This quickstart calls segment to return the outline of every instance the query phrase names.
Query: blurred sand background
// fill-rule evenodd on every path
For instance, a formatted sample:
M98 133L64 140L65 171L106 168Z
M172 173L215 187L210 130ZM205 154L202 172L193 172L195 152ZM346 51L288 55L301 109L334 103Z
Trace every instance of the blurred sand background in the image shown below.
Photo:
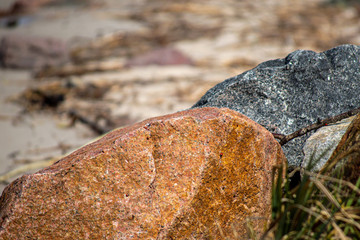
M89 0L30 0L34 4L21 12L9 13L16 0L0 0L0 39L14 34L25 38L53 38L66 43L69 52L67 62L50 68L32 67L27 68L3 66L0 71L0 192L10 182L20 175L34 172L87 143L107 131L151 117L167 114L191 107L209 88L222 81L252 68L264 61L283 57L296 49L306 49L319 52L341 44L360 44L360 1L302 0L200 0L196 1L136 0L107 0L103 1ZM10 176L5 174L20 168L18 172Z

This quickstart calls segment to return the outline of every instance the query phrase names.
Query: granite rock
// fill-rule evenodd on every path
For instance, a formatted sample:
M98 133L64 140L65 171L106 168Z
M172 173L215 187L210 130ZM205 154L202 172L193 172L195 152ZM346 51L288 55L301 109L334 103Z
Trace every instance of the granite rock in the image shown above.
M0 65L6 68L28 69L32 70L36 70L40 69L44 67L55 66L60 65L68 61L69 57L68 48L65 42L58 39L51 38L45 37L32 37L21 35L9 35L2 38L0 44Z
M350 117L342 120L336 123L325 126L319 129L312 135L306 140L303 150L304 154L304 159L301 168L308 169L314 172L318 172L324 165L329 159L345 133L347 129L354 117Z
M283 59L278 59L265 62L250 70L220 83L211 89L195 104L192 108L207 107L226 107L237 111L247 116L273 132L283 134L289 134L310 124L316 123L319 118L324 119L342 113L360 106L358 95L360 91L360 47L353 45L342 45L320 53L306 50L296 50ZM288 160L289 166L300 166L303 159L302 149L305 141L312 133L288 142L282 147Z
M245 220L249 216L257 233L262 231L270 215L270 204L272 165L286 162L280 146L269 131L236 111L224 108L203 108L189 110L147 120L125 128L114 130L98 140L77 150L51 166L31 175L26 175L12 182L4 191L0 199L0 239L175 239L204 239L211 236L215 239L222 238L219 229L228 236L233 233L232 226L236 226L239 235L246 235Z

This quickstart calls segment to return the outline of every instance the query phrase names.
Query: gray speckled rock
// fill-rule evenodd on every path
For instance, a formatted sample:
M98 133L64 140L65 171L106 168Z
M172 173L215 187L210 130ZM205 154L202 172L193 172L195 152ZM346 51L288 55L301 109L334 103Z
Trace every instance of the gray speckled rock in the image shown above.
M314 172L318 172L324 165L328 160L339 143L346 131L351 122L355 117L351 117L330 125L326 126L319 129L312 135L306 140L303 150L304 154L304 159L302 163L302 167L310 170Z
M343 45L321 53L305 50L298 50L289 54L286 58L269 61L262 63L253 69L226 80L209 90L193 107L227 107L237 111L249 117L262 125L272 132L288 134L310 124L314 123L318 120L333 116L360 106L360 47L353 45ZM303 158L302 149L305 141L311 134L311 132L304 136L291 141L284 145L283 149L288 159L289 166L300 166Z

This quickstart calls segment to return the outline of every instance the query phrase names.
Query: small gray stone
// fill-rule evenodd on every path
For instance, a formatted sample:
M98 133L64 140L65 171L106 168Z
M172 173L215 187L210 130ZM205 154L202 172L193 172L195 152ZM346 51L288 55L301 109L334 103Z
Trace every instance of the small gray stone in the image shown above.
M0 65L6 68L8 68L38 70L44 67L57 66L63 64L69 60L69 55L68 48L65 42L59 39L52 38L38 37L34 37L23 35L7 35L1 39L0 44Z
M209 90L193 107L227 107L237 111L249 117L262 125L272 132L284 134L289 134L301 128L314 123L319 119L324 119L350 110L360 106L359 96L360 90L360 47L353 45L342 45L321 53L305 50L298 50L289 54L286 58L273 60L262 63L253 69L226 80ZM284 145L283 149L288 160L289 166L300 166L303 158L302 149L306 139L312 134L311 133L293 140Z
M319 129L311 136L306 140L303 150L304 154L304 159L302 163L302 167L317 173L321 169L331 156L347 129L354 117L350 117L334 124L329 125L323 127Z

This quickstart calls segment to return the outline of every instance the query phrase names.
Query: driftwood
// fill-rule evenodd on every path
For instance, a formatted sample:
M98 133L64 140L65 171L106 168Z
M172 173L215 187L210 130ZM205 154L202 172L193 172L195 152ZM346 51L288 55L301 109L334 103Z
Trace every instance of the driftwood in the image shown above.
M35 77L37 78L52 77L64 77L74 75L82 75L87 73L96 72L100 72L118 70L122 69L124 65L120 60L116 61L113 60L111 61L91 62L85 63L81 65L70 64L60 67L51 67L43 69L35 73Z
M355 115L359 113L360 112L360 108L357 108L341 114L325 119L321 120L319 119L317 123L312 124L298 130L288 135L279 134L275 133L272 133L275 139L276 138L280 140L280 142L279 140L280 145L284 145L288 142L295 138L302 136L309 132L320 128L329 124L335 123L341 120Z
M62 158L62 156L58 157L55 157L48 160L38 161L27 164L14 169L2 175L0 175L0 183L6 184L10 183L8 181L12 178L20 175L32 170L34 170L46 167L51 165L55 162Z
M92 130L96 133L100 135L104 134L110 130L110 129L101 126L96 122L91 120L85 116L81 115L81 114L74 110L70 110L68 113L69 117L71 118L73 123L74 123L77 121L79 121L84 124L88 126Z
M145 32L143 33L126 33L114 34L101 37L87 44L72 49L70 53L71 59L74 63L81 63L91 61L98 61L105 58L110 57L119 56L128 57L132 56L149 51L149 50L160 46L160 42L158 37L152 34Z

